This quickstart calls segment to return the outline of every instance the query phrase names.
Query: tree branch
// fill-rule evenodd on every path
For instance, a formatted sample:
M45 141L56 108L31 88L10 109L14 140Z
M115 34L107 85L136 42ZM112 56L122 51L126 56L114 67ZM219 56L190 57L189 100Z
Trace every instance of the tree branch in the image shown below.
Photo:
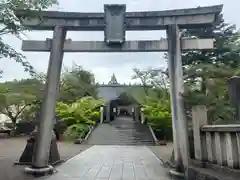
M24 110L25 109L31 104L27 104L25 105L16 113L15 118L17 118Z

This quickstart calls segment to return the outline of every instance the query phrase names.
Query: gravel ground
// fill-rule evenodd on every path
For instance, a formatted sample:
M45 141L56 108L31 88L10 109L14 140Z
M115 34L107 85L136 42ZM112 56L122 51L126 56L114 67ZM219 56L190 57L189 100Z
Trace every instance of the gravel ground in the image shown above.
M31 176L25 175L23 171L23 170L25 166L16 165L12 165L19 160L19 158L25 147L27 138L22 137L18 138L2 138L1 136L0 141L0 180L31 180L36 179ZM90 147L92 146L87 145L76 145L70 142L58 142L58 147L61 157L62 160L67 160L72 157L76 155Z

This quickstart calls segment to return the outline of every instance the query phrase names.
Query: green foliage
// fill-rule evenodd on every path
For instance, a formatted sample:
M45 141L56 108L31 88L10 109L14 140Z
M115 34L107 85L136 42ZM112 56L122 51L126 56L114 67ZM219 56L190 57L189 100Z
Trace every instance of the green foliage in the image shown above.
M70 69L65 69L65 71L62 75L61 79L60 94L60 99L61 101L69 103L74 102L78 99L80 99L85 96L89 96L96 97L97 95L97 87L95 83L95 79L93 74L92 73L88 71L83 69L82 67L75 64L74 64L72 68L69 70Z
M41 101L37 101L39 100L35 101L28 106L28 107L24 109L22 113L20 114L19 119L22 121L31 121L35 119L36 117L36 112L40 112Z
M26 110L33 104L34 104L39 96L41 87L41 83L34 79L24 79L18 81L16 80L8 82L2 83L0 83L0 113L4 114L9 117L12 121L13 125L15 125L17 121L21 116L24 112Z
M85 70L80 66L73 64L73 65L70 69L66 68L64 70L60 78L60 93L57 100L67 104L72 103L81 98L87 96L91 96L96 98L97 94L97 86L96 86L94 74L93 74L89 71ZM47 83L46 82L46 77L47 75L43 73L36 73L31 76L35 79L36 79L43 84Z
M19 63L23 66L25 71L27 71L31 73L34 73L34 69L26 60L24 56L9 45L5 43L4 44L3 37L5 35L13 35L19 38L23 32L23 31L27 29L21 25L19 18L15 15L15 11L19 9L30 10L34 10L38 12L51 6L54 4L57 4L57 0L39 0L35 1L25 0L1 0L0 5L0 20L1 24L0 31L0 59L3 58L7 58L12 59ZM36 17L36 12L35 15Z
M184 37L193 38L215 38L215 47L212 51L202 50L190 51L182 55L183 63L184 67L185 85L185 90L184 97L186 112L191 118L191 110L192 106L199 105L206 105L208 110L208 117L209 123L216 123L220 121L230 121L234 119L234 111L230 104L228 95L227 80L231 77L235 75L239 75L240 49L239 42L240 38L239 33L236 29L235 25L228 24L224 22L222 16L220 16L219 21L210 28L204 29L185 30L183 34Z
M60 102L58 102L56 108L56 112L62 119L66 121L68 125L79 124L85 124L92 125L96 124L96 122L100 117L100 108L103 104L103 101L94 99L93 97L85 97L71 104L67 104Z
M186 65L195 65L200 63L209 64L223 64L233 67L231 68L235 68L240 65L239 64L239 51L234 51L233 46L234 48L236 44L236 40L240 39L239 38L239 34L236 30L236 26L224 22L223 15L220 15L217 22L211 27L207 28L193 29L185 30L183 34L184 37L191 38L214 38L215 40L215 48L211 51L207 50L203 50L189 51L187 53L183 54L183 64Z
M145 94L142 94L142 97L144 97L144 100L140 102L143 106L144 112L143 112L147 120L147 122L153 129L158 139L159 138L163 138L172 139L172 133L171 116L170 103L169 99L170 99L168 87L168 77L166 72L162 69L154 69L150 68L146 70L134 69L134 71L135 75L131 78L135 79L139 79L140 80L142 85L143 85Z
M71 104L67 104L60 102L58 102L56 108L56 112L61 118L67 122L68 127L64 134L65 138L70 139L78 137L81 138L85 136L89 129L89 127L95 125L100 119L100 108L103 104L103 102L104 101L95 99L92 97L84 97Z
M167 100L163 100L161 101L148 97L145 105L143 105L143 107L144 111L143 111L148 123L153 129L155 133L162 133L162 136L169 136L169 133L166 132L170 132L171 135L171 130L172 126L171 119L170 102Z
M140 80L140 81L143 86L145 94L148 95L149 86L150 82L149 81L151 80L150 76L151 78L152 72L150 71L145 71L135 68L133 70L135 74L132 77L132 79L136 80Z
M143 98L144 97L147 96L154 97L158 99L169 99L168 86L169 88L168 76L167 72L163 69L157 69L149 68L146 70L142 70L135 68L134 70L133 68L134 74L135 75L131 78L135 80L140 80L144 90L144 95L143 97L143 93L141 94ZM145 99L142 101L139 102L144 103ZM136 99L140 99L142 98L138 98Z
M89 130L89 126L85 124L72 124L74 125L70 125L66 130L63 135L64 139L69 140L74 140L78 138L79 138L83 139L87 134Z
M212 50L195 50L182 53L183 66L184 80L185 84L184 100L187 117L191 118L191 110L194 105L206 105L208 110L208 117L209 123L218 123L224 121L231 122L234 118L234 111L230 104L228 94L227 80L234 75L239 75L240 49L240 35L235 26L224 22L222 16L220 16L219 21L209 28L191 29L182 31L182 36L186 38L215 38L215 48ZM136 77L146 84L152 84L156 93L151 95L151 97L156 99L160 102L156 102L158 105L152 105L145 110L150 112L145 112L154 117L165 117L159 113L166 112L162 108L169 99L168 78L168 70L166 71L159 70L161 76L163 77L161 79L150 71L156 72L156 70L150 70L142 72L138 70L134 70L136 79ZM150 118L155 127L157 123L161 124L158 118ZM156 107L156 111L152 110L151 107Z
M102 101L94 99L90 97L81 98L85 96L88 91L90 86L95 88L97 87L90 83L94 83L94 76L88 71L84 70L77 66L74 66L68 73L64 74L61 84L61 88L64 88L68 87L70 89L64 89L66 92L61 91L62 95L67 99L69 104L66 104L61 98L57 106L57 111L58 109L63 117L68 120L69 125L78 123L95 124L99 119L100 115L99 108L99 104L102 104ZM12 121L14 125L20 120L29 121L34 120L36 113L40 111L40 105L43 97L44 89L44 85L46 82L46 78L45 74L39 73L33 74L31 79L16 80L0 83L0 113L4 114L9 117ZM74 81L77 79L81 79L82 77L82 81ZM77 98L81 100L72 101ZM70 94L74 91L77 94Z

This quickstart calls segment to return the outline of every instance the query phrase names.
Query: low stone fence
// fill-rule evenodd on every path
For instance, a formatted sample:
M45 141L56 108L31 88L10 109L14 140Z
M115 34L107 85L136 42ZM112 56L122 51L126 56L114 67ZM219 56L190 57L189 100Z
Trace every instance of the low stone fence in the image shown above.
M195 159L200 161L227 167L229 168L240 169L240 125L236 124L222 125L208 125L207 116L207 110L205 106L197 106L192 109L193 131L194 147L194 151Z

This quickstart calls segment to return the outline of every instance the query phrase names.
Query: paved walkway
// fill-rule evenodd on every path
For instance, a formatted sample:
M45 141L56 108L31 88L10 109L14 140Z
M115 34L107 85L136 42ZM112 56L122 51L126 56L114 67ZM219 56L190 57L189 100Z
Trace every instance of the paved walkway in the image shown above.
M39 178L34 178L33 176L25 174L23 171L25 167L26 166L14 165L14 163L18 162L19 158L23 151L26 145L28 137L24 137L6 138L1 137L0 140L0 180L30 180L41 179ZM58 149L60 153L61 159L65 161L77 155L82 152L83 152L92 146L86 145L78 145L74 144L71 142L58 142Z
M147 147L143 146L101 146L97 145L90 148L66 162L57 168L57 173L47 178L47 180L169 180L172 179L168 177L166 169L163 168L161 162Z

